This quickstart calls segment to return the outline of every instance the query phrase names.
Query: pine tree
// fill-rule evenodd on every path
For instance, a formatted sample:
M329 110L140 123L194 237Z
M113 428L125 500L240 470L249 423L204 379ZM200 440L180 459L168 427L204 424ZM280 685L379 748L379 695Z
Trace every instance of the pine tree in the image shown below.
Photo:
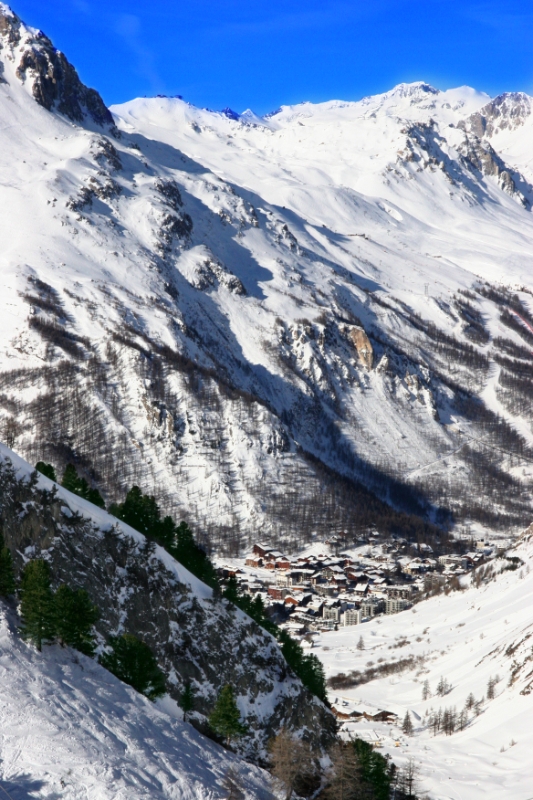
M112 652L104 654L100 657L100 663L122 681L128 684L152 700L165 694L166 690L165 679L150 648L144 643L131 634L123 634L118 637L111 637L109 642Z
M232 685L227 684L221 691L218 697L214 708L209 718L209 724L212 730L226 740L226 746L229 746L232 740L243 736L247 731L246 726L241 722L240 713L236 703L234 691Z
M495 695L495 691L496 681L492 676L489 679L487 689L487 699L490 700L494 699Z
M406 712L402 725L402 731L407 735L413 735L413 726L409 711Z
M361 651L365 649L364 640L362 636L361 635L357 644L357 649Z
M431 697L431 695L429 682L426 678L423 685L422 696L423 701L425 701Z
M61 644L66 644L90 656L94 655L95 643L92 627L99 620L99 611L91 602L86 591L82 589L74 590L66 585L62 585L57 590L54 597L55 615L55 629Z
M389 762L389 757L381 755L366 741L357 738L351 743L356 753L359 763L360 778L362 785L361 797L367 800L389 800L391 785L395 777L396 766Z
M36 470L48 478L54 481L57 481L56 473L53 465L46 463L40 460L36 465Z
M21 611L22 623L21 632L23 637L33 642L40 652L43 643L54 639L55 631L55 617L54 598L51 587L50 567L42 558L28 562L23 570L21 580Z
M68 464L65 469L62 481L62 486L73 493L101 508L105 508L105 504L103 499L98 490L91 488L84 478L79 478L75 468L72 464Z
M191 681L187 681L182 692L181 692L179 701L179 705L183 711L183 715L184 721L187 721L187 714L193 710L194 706L194 691L190 682Z
M11 552L5 545L3 536L0 532L0 597L6 598L15 593L15 582Z

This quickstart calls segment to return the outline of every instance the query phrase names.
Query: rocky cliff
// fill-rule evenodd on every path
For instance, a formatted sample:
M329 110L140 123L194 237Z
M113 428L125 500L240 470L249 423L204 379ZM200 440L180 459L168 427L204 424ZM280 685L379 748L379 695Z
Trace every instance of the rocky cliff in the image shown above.
M31 470L29 466L3 448L0 461L0 519L5 540L11 550L18 571L28 558L44 557L51 566L54 585L64 582L85 589L102 614L97 629L102 644L108 636L123 632L133 633L151 646L166 676L168 693L178 700L186 681L190 681L195 693L194 724L203 731L221 686L230 683L235 687L241 714L250 732L239 745L240 752L251 760L263 760L268 739L284 726L297 731L317 746L327 745L335 731L334 718L325 706L306 691L288 667L274 639L228 601L213 596L213 591L200 582L163 550L147 542L142 535Z

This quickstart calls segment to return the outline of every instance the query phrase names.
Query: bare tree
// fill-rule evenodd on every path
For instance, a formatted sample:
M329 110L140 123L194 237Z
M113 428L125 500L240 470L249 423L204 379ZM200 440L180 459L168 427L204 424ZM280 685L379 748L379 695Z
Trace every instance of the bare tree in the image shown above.
M331 749L329 753L331 761L331 765L328 776L328 783L324 792L325 800L360 800L363 796L363 789L361 781L359 760L352 744L338 741Z
M242 783L242 778L239 772L234 766L230 766L226 772L222 781L222 785L226 793L225 800L244 800L246 795Z
M283 788L285 800L290 800L293 794L301 784L312 779L315 769L312 752L309 744L299 739L294 738L287 729L283 728L277 736L269 742L271 773L278 785Z
M406 800L416 800L416 794L418 786L419 776L420 771L417 763L413 757L410 757L407 763L403 769L399 770L398 775L397 787L405 796Z

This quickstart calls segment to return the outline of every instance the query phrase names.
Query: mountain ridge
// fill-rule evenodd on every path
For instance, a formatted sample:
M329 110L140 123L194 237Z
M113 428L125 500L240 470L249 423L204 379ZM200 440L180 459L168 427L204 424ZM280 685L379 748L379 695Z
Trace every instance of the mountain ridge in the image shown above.
M135 483L154 493L166 511L191 520L205 546L227 552L247 546L260 532L289 548L333 528L360 536L373 529L435 539L522 527L532 509L527 497L533 448L527 371L529 319L533 319L527 286L533 233L526 159L513 159L511 167L496 145L459 126L462 114L486 107L486 97L466 89L435 93L422 83L396 93L443 103L437 109L412 107L411 119L387 113L395 92L326 110L308 105L270 117L267 125L251 125L168 98L141 99L113 109L115 128L98 126L91 117L75 124L54 105L48 112L17 76L5 46L1 54L8 82L0 85L0 104L6 125L0 133L1 231L4 240L0 370L0 429L4 439L30 461L47 460L61 468L70 461L113 502ZM494 512L484 501L496 491Z

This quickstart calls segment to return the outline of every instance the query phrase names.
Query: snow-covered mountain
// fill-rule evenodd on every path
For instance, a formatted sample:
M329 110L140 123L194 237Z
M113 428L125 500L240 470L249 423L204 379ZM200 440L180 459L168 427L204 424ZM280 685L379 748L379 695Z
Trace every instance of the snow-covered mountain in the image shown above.
M464 577L465 590L439 595L397 615L376 618L369 623L321 635L314 651L323 661L329 678L337 676L329 696L334 705L347 718L354 710L362 716L344 721L344 734L381 742L382 753L389 753L400 767L411 757L420 765L420 790L436 800L494 800L503 797L515 800L531 798L533 767L531 763L533 695L532 615L529 600L533 591L533 532L531 528L520 537L517 547L473 573L474 580ZM397 715L398 722L392 725L371 719L381 709ZM408 737L400 729L408 711L415 731ZM444 713L455 712L455 731L445 724ZM440 731L433 723L440 709L442 713ZM361 635L364 649L356 647Z
M522 528L531 518L532 448L531 364L533 317L530 288L533 233L531 169L527 140L529 99L521 94L492 99L467 87L441 92L423 83L401 85L379 97L285 107L267 117L197 109L176 98L138 99L106 112L97 94L80 85L74 70L43 34L29 29L3 4L0 11L2 79L0 86L0 194L1 270L0 427L5 441L31 461L43 458L61 467L71 460L113 500L136 482L178 517L187 517L213 547L233 552L259 534L287 544L311 538L315 530L396 530L432 541L440 534L430 524L443 523L458 532Z

